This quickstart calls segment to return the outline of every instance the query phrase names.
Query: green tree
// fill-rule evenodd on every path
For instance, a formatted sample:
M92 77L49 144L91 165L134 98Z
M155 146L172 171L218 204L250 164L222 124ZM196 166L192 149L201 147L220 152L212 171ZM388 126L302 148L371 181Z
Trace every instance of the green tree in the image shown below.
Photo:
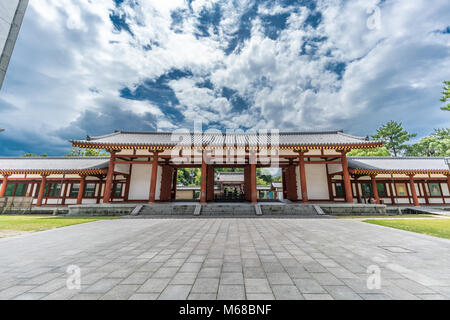
M199 172L200 174L200 169L198 168L179 168L177 172L177 184L180 184L184 186L191 186L200 185L200 180L195 177L199 176L200 178ZM198 180L198 184L196 184L196 180Z
M402 123L399 123L394 121L390 121L378 129L376 134L372 136L375 139L381 140L384 144L384 145L394 156L398 156L402 151L406 150L408 146L405 142L409 141L411 138L416 136L416 134L410 134L402 127Z
M89 148L82 148L74 147L71 149L71 153L66 155L66 156L71 157L84 157L103 156L109 156L109 154L108 153L103 151L104 150Z
M440 100L445 103L445 102L450 101L450 81L444 81L443 84L443 89L444 91L442 93L443 95L441 99ZM445 106L441 107L442 110L450 111L450 103Z
M264 168L257 168L257 185L267 186L271 185L273 179L271 174L269 170Z
M25 153L25 154L21 156L23 157L47 157L47 155L48 154L44 153L40 155L35 154L31 153Z
M424 156L428 157L439 156L450 156L450 128L446 128L444 129L435 129L434 133L427 137L422 138L419 142L412 145L408 147L406 154L410 156Z
M383 147L374 148L370 149L355 149L348 153L348 156L359 157L368 157L381 156L379 157L386 156L391 156L390 152L387 148L383 146Z

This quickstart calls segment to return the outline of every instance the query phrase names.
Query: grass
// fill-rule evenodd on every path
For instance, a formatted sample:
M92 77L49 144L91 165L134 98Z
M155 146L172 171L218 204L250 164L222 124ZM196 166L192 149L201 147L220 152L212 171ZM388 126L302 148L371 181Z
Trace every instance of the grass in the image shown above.
M118 217L69 217L61 216L39 215L0 215L0 231L39 231L62 227L84 223L95 221L102 220L116 219Z
M360 218L358 219L365 218L363 219L378 218L393 218L397 219L402 218L416 218L433 217L433 215L431 214L404 214L402 215L391 215L393 216L385 215L375 215L371 216L365 215L358 215L342 216L338 216L338 218L342 218L343 219L348 218L353 219Z
M443 238L450 239L450 219L440 218L442 219L436 218L438 219L387 219L365 220L363 221L365 222L388 227L400 229L413 232L420 233Z

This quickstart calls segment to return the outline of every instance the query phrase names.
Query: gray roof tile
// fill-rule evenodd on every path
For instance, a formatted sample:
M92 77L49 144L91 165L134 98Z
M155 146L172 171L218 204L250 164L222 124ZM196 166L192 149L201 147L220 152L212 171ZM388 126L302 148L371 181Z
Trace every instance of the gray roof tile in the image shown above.
M379 142L375 141L369 141L362 137L351 136L340 131L306 132L281 132L277 135L270 135L270 130L268 135L259 135L251 133L212 133L196 134L192 133L150 132L134 132L119 131L104 136L92 137L88 136L86 140L72 140L73 144L100 145L126 145L149 146L173 146L177 145L182 146L204 145L211 146L253 146L271 144L269 145L291 146L302 145L306 146L311 145L370 145Z
M0 171L6 172L7 171L65 171L90 170L107 169L109 162L109 157L0 157Z
M423 170L428 171L442 171L449 170L449 168L444 157L369 157L349 157L348 162L349 168L353 169L368 170L395 171L405 171L409 170L414 171L419 171Z
M218 172L216 177L216 181L221 182L244 182L244 173L242 172Z

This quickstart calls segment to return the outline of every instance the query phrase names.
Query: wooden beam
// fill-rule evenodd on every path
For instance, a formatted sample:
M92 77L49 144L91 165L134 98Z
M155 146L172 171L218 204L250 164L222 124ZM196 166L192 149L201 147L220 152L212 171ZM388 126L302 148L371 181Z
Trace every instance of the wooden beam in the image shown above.
M111 198L111 193L113 180L115 163L115 153L117 153L113 150L111 151L110 152L110 158L107 175L106 177L105 188L104 192L103 203L109 203Z
M377 176L373 175L371 177L372 190L376 204L380 204L380 200L377 188L376 177Z
M250 200L252 203L256 203L257 201L257 191L256 172L256 166L253 162L253 164L250 164Z
M77 197L77 201L76 204L82 204L82 201L84 194L86 180L86 176L81 176L79 188Z
M177 183L178 169L176 168L174 168L172 180L172 185L171 198L172 200L176 200Z
M200 203L206 203L207 199L207 189L207 165L205 160L204 152L203 154L201 168L201 176L200 195Z
M214 169L212 166L208 166L207 169L207 201L213 201L214 199Z
M409 178L411 193L413 200L413 202L414 206L418 206L420 205L418 199L416 190L414 180L414 175L410 175Z
M447 180L448 190L450 194L450 175L447 175Z
M251 200L250 177L250 166L248 165L247 164L244 168L244 192L245 200L249 201Z
M345 150L342 154L343 155L342 160L343 173L343 177L345 189L345 194L346 202L349 203L353 203L353 197L351 184L348 167L348 163L346 155L346 154Z
M0 190L0 197L4 197L6 192L8 181L8 175L3 175L2 184Z
M41 180L39 192L36 205L38 207L42 206L43 196L44 198L45 187L47 179L47 177L46 175L42 175L41 178Z

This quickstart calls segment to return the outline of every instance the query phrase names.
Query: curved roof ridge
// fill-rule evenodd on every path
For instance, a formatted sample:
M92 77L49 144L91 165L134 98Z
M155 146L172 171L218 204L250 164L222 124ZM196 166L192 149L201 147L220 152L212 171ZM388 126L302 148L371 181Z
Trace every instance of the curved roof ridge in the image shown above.
M86 136L86 140L88 141L100 139L109 137L121 134L123 132L119 130L116 130L115 132L108 134L100 136L96 136L92 137L88 135ZM78 141L76 140L71 140L71 142L74 141Z
M195 132L190 131L188 132L164 131L115 131L114 133L98 136L89 137L88 141L89 140L99 139L117 135L120 134L152 134L156 135L177 134L188 134L192 135L199 134L233 134L240 135L257 134L261 134L258 131L254 132L230 132L226 131L216 132L207 132L209 131ZM343 134L352 137L362 138L360 137L354 136L344 133L342 129L337 130L321 130L299 131L280 131L277 133L286 135L305 134ZM277 130L275 129L261 129L266 130L269 134L272 130Z

